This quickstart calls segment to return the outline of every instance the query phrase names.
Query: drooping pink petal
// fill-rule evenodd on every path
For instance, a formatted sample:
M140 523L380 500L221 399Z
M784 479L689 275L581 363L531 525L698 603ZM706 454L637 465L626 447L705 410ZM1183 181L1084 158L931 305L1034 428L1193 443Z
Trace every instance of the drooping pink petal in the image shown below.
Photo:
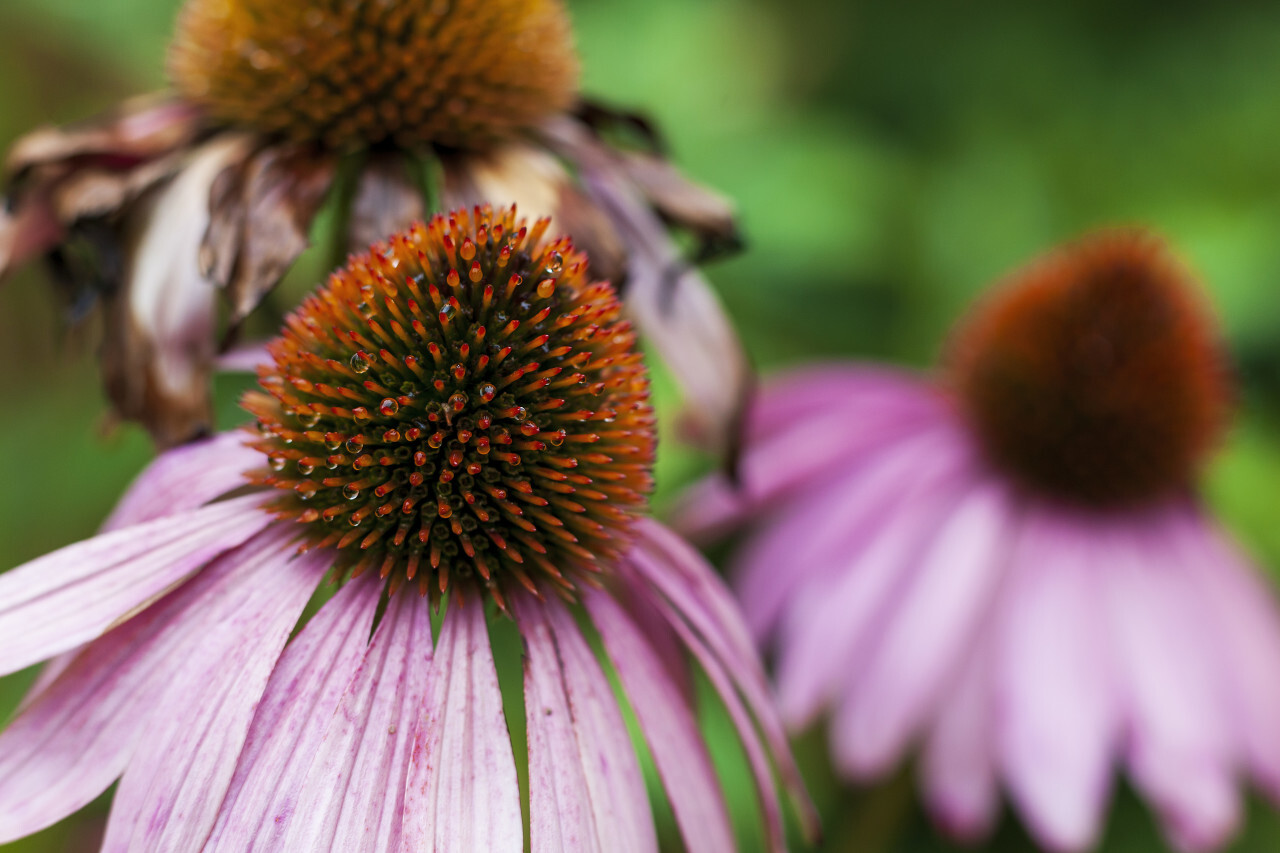
M156 706L176 671L184 666L190 649L203 645L208 620L222 612L214 604L242 579L234 560L218 560L156 604L82 649L59 658L60 669L39 691L35 691L10 725L0 735L0 840L6 841L32 833L75 811L101 793L123 771L139 737L148 731Z
M529 750L531 848L536 853L566 850L653 851L658 850L649 803L632 745L608 681L568 610L553 597L541 602L528 597L521 599L514 613L526 644L525 695Z
M53 247L63 236L63 228L49 199L42 195L26 199L16 210L10 211L0 204L0 280L4 279L8 273Z
M1187 522L1178 526L1186 565L1214 625L1220 648L1220 665L1224 687L1231 699L1230 709L1246 765L1273 798L1280 802L1280 725L1280 665L1280 613L1275 594L1244 556L1194 508L1189 508Z
M190 576L213 557L244 542L268 524L272 517L256 507L263 498L250 495L96 536L41 557L0 575L0 674L12 672L78 646L103 634L118 622L149 605Z
M922 748L920 779L925 801L935 821L949 833L963 841L974 842L989 834L999 813L1000 798L996 750L996 722L993 718L994 707L990 629L983 631L968 653L946 698L938 707Z
M286 649L270 679L251 726L207 849L232 853L251 849L280 850L284 831L296 805L296 792L281 783L293 774L304 774L316 753L328 723L365 656L384 584L371 573L346 583L309 622Z
M1177 518L1154 512L1150 518L1137 520L1113 532L1097 559L1108 568L1098 576L1104 580L1105 600L1118 666L1116 683L1121 692L1128 737L1126 761L1135 786L1154 804L1169 834L1189 850L1219 847L1234 830L1241 813L1234 777L1230 722L1212 666L1212 655L1199 593L1175 547Z
M1101 587L1097 574L1111 569L1098 561L1087 519L1061 518L1062 510L1047 511L1029 508L1015 544L995 632L995 648L999 759L1010 793L1037 839L1051 850L1086 850L1095 845L1108 796L1119 725L1106 617L1099 607Z
M848 681L833 722L832 735L835 759L848 773L861 775L882 772L901 756L913 734L929 715L963 650L972 642L981 619L989 613L994 589L1004 570L1010 506L1001 487L980 483L962 496L958 504L945 516L919 556L918 565L882 633L877 637L861 675Z
M261 464L262 454L243 445L247 435L236 430L187 444L163 453L136 477L102 526L102 531L109 531L194 509L222 495L246 484L244 472Z
M305 605L330 564L331 555L320 549L298 556L290 542L294 532L284 524L258 535L222 561L234 561L237 580L205 610L201 641L188 649L182 666L175 669L164 692L155 705L152 727L138 744L116 794L103 845L105 853L199 849L213 829L221 801L231 781L254 712L287 639Z
M428 687L424 712L416 723L404 803L403 845L410 850L520 852L523 848L523 826L515 762L487 630L483 604L472 600L464 606L450 606L445 616Z
M672 679L660 655L656 653L644 631L629 617L623 607L605 591L587 590L584 603L591 614L644 733L682 833L686 849L711 853L735 850L734 838L723 797L684 685Z
M296 798L296 809L290 814L280 850L331 851L335 853L375 853L399 849L407 774L415 725L423 712L427 684L433 668L430 609L427 601L410 592L393 597L363 661L331 719L306 775L282 779L282 793Z
M902 481L888 468L876 468L876 476L861 480L864 486L850 491L839 515L823 515L825 528L832 528L832 548L807 560L822 563L824 573L790 591L789 609L779 627L777 679L781 713L792 728L807 726L837 696L866 663L878 633L889 621L896 605L919 568L918 557L956 501L969 476L955 458L933 454L928 470ZM910 454L895 459L904 472L922 456ZM779 565L790 565L784 554Z
M776 765L783 784L797 810L807 835L816 836L818 821L791 753L776 706L750 635L731 594L701 556L684 541L654 521L642 520L637 525L637 544L628 555L628 563L653 590L655 603L692 651L700 644L714 657L730 679L725 685L740 692L750 710L750 717L743 717L747 728L739 730L746 743L752 717L756 721ZM731 714L736 714L733 702L722 692ZM760 783L772 788L766 768ZM708 668L708 675L715 684L716 678ZM705 670L709 661L699 658Z

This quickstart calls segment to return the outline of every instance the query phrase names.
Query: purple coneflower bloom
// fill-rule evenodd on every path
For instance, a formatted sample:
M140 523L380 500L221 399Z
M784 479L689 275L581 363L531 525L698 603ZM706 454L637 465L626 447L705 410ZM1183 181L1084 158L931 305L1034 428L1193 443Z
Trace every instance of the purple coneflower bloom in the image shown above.
M0 575L0 672L9 673L53 657L14 720L0 735L0 842L32 833L86 804L120 777L103 845L106 851L277 850L521 850L524 844L522 799L487 625L490 610L512 618L524 643L524 710L529 746L527 819L532 850L656 850L657 842L646 789L618 699L592 643L597 637L639 724L689 850L731 850L736 846L721 791L694 715L690 654L727 706L750 762L770 849L786 846L772 767L804 810L807 804L748 633L727 590L689 545L644 515L654 443L646 373L612 288L586 277L585 257L566 240L543 241L546 219L526 228L512 210L436 217L357 258L290 316L247 403L258 430L220 435L164 453L137 479L99 535ZM340 585L313 617L296 627L326 574ZM435 642L431 616L444 610Z
M693 402L686 419L690 436L715 447L734 429L748 373L734 332L709 286L679 252L666 224L688 231L700 242L699 259L739 243L732 207L722 197L686 180L666 160L656 133L644 119L613 112L580 97L570 22L561 0L360 0L326 4L293 0L186 0L168 58L173 91L128 102L111 114L72 128L42 128L17 141L7 158L8 194L0 208L0 275L42 254L74 293L101 294L105 310L103 373L112 404L121 416L142 421L161 445L181 443L210 429L209 377L219 338L233 333L307 246L314 218L329 197L352 252L364 248L440 207L466 207L497 197L515 199L526 212L550 216L591 255L596 272L623 291L628 310ZM227 303L230 329L221 336L216 330L219 291Z
M1183 850L1207 850L1225 843L1240 818L1240 783L1245 777L1280 798L1280 624L1270 589L1226 539L1192 492L1194 474L1224 429L1230 394L1222 353L1185 272L1155 238L1134 231L1100 235L1047 257L997 289L960 329L937 376L928 378L872 367L830 365L785 374L763 391L748 420L741 491L716 478L696 486L684 506L683 528L703 536L749 520L754 528L737 561L737 588L754 635L775 652L782 717L797 730L827 713L833 762L846 778L862 780L884 774L917 744L923 794L939 822L965 837L989 831L1005 788L1035 837L1050 850L1082 850L1095 843L1117 764L1158 813L1168 837Z

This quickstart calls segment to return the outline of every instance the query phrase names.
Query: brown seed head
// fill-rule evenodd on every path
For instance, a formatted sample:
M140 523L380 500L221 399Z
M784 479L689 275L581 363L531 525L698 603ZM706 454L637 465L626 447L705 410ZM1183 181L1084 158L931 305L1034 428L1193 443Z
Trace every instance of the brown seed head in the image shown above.
M1209 317L1188 274L1159 239L1137 230L1099 234L1053 253L1025 268L980 304L957 333L949 357L950 376L964 412L991 461L1027 487L1060 498L1099 507L1140 504L1186 487L1226 425L1231 394L1225 360Z
M376 570L395 587L413 580L423 594L440 595L456 580L476 578L502 606L514 582L542 595L548 588L570 596L578 582L605 567L626 545L633 516L645 509L654 453L653 422L644 367L611 285L587 278L586 259L565 239L542 241L545 219L527 228L512 209L496 216L487 208L436 217L355 259L289 317L283 335L269 346L275 365L260 371L261 391L247 394L244 405L257 419L261 436L254 446L268 455L269 465L251 479L283 490L275 511L310 525L313 543L336 546L352 574Z
M568 18L560 0L189 0L181 11L169 58L170 74L178 91L224 122L348 151L388 141L407 148L435 144L456 147L477 147L511 135L570 105L576 94L578 70Z

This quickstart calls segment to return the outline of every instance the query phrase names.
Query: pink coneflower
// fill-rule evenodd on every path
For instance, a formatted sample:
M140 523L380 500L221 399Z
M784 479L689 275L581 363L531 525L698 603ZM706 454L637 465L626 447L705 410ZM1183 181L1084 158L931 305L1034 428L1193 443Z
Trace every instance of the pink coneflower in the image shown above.
M685 504L684 527L703 536L749 519L756 526L737 559L738 590L753 634L775 652L783 720L799 730L826 712L834 763L847 778L861 780L885 773L917 744L923 793L939 821L965 838L983 835L996 819L1000 788L1006 790L1035 837L1050 850L1082 850L1095 843L1117 764L1157 811L1168 837L1183 850L1206 850L1222 845L1238 822L1243 778L1280 797L1280 620L1266 584L1217 528L1192 491L1193 477L1224 430L1230 395L1223 355L1187 275L1159 241L1139 232L1102 234L1051 255L1014 277L984 302L958 331L939 375L925 378L879 368L835 365L792 372L764 391L749 418L741 492L718 479L699 484Z
M801 805L804 797L760 666L730 594L689 546L644 515L654 446L646 374L612 288L586 277L585 258L566 240L542 240L547 222L517 223L513 210L435 217L356 259L291 315L260 376L263 390L246 398L258 429L208 439L165 453L139 477L99 535L0 575L0 673L55 657L0 740L0 842L28 834L82 807L120 777L104 841L106 851L275 850L521 850L526 816L532 850L657 850L646 788L617 697L595 648L597 639L635 714L689 850L734 850L725 804L694 714L689 653L728 707L751 766L770 849L786 846L772 768ZM487 626L490 611L513 620L524 643L524 712L529 747L526 815ZM327 574L337 591L290 637ZM444 610L434 642L432 617Z
M17 141L6 160L9 187L0 212L0 275L41 254L72 291L100 295L104 305L103 374L116 413L142 422L162 446L183 442L210 429L209 377L219 338L232 334L306 248L315 216L330 198L340 242L356 252L442 207L466 207L493 198L515 199L527 213L549 216L591 254L596 272L616 284L630 313L695 405L686 419L691 437L716 446L734 429L748 373L737 340L714 294L668 236L668 225L690 232L701 245L700 256L739 242L732 208L722 197L686 180L668 163L647 121L613 112L580 97L570 21L561 0L361 0L315 3L298 0L186 0L168 56L172 91L124 103L117 111L79 126L40 129ZM229 330L217 332L218 295L225 297Z

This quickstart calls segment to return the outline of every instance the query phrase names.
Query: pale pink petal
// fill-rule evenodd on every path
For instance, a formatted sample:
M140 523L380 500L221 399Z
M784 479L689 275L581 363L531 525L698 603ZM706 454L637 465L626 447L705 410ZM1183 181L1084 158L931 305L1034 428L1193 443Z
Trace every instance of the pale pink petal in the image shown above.
M280 794L285 801L297 804L281 816L287 824L280 849L353 853L395 850L399 844L406 780L415 723L423 711L426 687L433 665L429 602L411 593L398 595L391 600L365 657L330 720L309 767L282 780Z
M279 849L295 801L281 798L282 780L308 769L331 718L365 656L384 584L371 572L344 585L307 624L295 640L289 644L274 671L252 723L233 778L206 850L233 853L250 849Z
M237 430L178 447L161 454L137 476L102 526L102 531L109 531L194 509L224 494L246 485L244 472L261 465L263 454L244 445L248 435Z
M444 617L422 716L416 723L404 804L403 846L408 850L457 851L522 851L523 827L516 767L487 629L484 604L473 600L464 606L450 605Z
M1027 510L1012 557L996 630L995 650L999 757L1010 792L1036 838L1050 850L1084 850L1095 846L1108 797L1119 724L1105 613L1099 608L1101 588L1097 575L1112 568L1099 562L1087 521L1060 517L1063 511Z
M31 833L73 812L100 794L124 769L139 737L147 730L156 705L176 670L184 666L189 648L203 643L209 615L219 611L211 605L242 579L242 573L233 572L235 560L220 560L207 567L169 596L77 652L61 657L59 670L39 692L35 692L0 737L0 840L8 841Z
M1213 620L1220 647L1220 665L1225 688L1230 696L1235 735L1242 742L1245 764L1275 800L1280 801L1280 711L1280 613L1275 594L1251 563L1195 509L1188 509L1194 516L1179 528L1184 545L1186 565Z
M90 641L172 590L213 557L245 541L271 522L271 516L257 508L262 496L250 495L93 537L44 556L0 575L0 673L12 672Z
M271 673L295 623L329 565L331 555L319 550L295 557L291 528L279 524L221 560L235 562L239 581L207 607L202 641L188 650L181 667L175 668L163 696L156 703L152 724L131 759L115 797L103 847L104 852L199 850L212 830L255 711Z
M945 416L946 405L941 394L922 376L899 370L832 363L807 367L771 376L755 394L747 417L747 434L750 445L765 443L801 429L808 423L819 420L828 422L828 429L841 425L840 432L854 435L895 423Z
M588 589L584 600L644 733L688 850L714 852L736 850L734 838L723 797L684 685L672 679L662 657L656 653L644 631L627 614L623 607L607 593Z
M742 545L734 566L738 596L752 632L761 642L773 634L788 607L800 614L800 601L795 595L815 583L824 598L840 583L856 583L857 556L895 513L895 509L910 507L917 496L942 488L953 477L958 462L968 457L968 445L957 442L951 430L933 430L889 444L881 453L859 457L851 466L840 465L825 484L781 507L774 519L761 519L761 528ZM928 459L927 470L919 463Z
M919 557L917 566L890 619L875 641L864 670L847 683L831 728L836 764L847 773L860 776L884 772L901 756L909 741L933 709L964 650L972 643L981 620L989 614L996 586L1005 569L1011 508L1001 487L981 483L964 494L957 505L940 519Z
M1107 568L1098 575L1105 581L1106 606L1118 664L1117 687L1121 689L1128 736L1126 760L1135 785L1154 805L1171 835L1188 849L1209 849L1223 844L1238 823L1241 809L1232 771L1233 759L1229 716L1218 687L1199 593L1173 545L1179 535L1172 526L1186 521L1159 515L1148 519L1132 519L1126 527L1111 534L1097 560Z
M628 562L654 591L670 602L671 607L660 607L687 645L698 638L732 678L730 684L740 691L763 735L782 781L798 812L807 835L817 835L817 818L789 749L788 741L775 707L775 697L769 687L750 635L732 596L705 560L684 541L654 521L642 520L637 525L637 545L628 556ZM726 698L731 714L736 713L731 702ZM685 632L685 622L695 634ZM717 678L707 670L714 683ZM747 733L740 729L745 740Z
M256 373L259 367L273 365L273 359L268 350L265 342L257 341L236 346L219 355L215 360L215 365L220 371L233 372Z
M999 813L1000 793L997 775L991 653L988 630L984 630L969 652L945 701L940 703L923 745L920 763L920 781L929 810L937 823L953 836L968 842L978 841L990 832Z
M813 532L811 537L830 537L831 547L806 559L821 564L822 574L788 592L788 609L779 627L777 679L781 712L790 726L799 729L811 723L862 670L874 647L874 640L890 621L897 603L920 570L919 556L972 476L958 463L966 454L947 451L944 445L925 457L923 451L896 458L903 476L892 476L889 468L877 468L876 478L867 477L857 489L850 489L838 515L820 515L822 532ZM913 478L906 471L926 457L929 461ZM791 565L785 553L779 551L778 566Z
M515 613L526 646L525 695L529 750L531 848L535 853L566 850L657 851L657 844L647 795L631 741L607 679L569 612L554 597L542 602L528 597L519 600Z

